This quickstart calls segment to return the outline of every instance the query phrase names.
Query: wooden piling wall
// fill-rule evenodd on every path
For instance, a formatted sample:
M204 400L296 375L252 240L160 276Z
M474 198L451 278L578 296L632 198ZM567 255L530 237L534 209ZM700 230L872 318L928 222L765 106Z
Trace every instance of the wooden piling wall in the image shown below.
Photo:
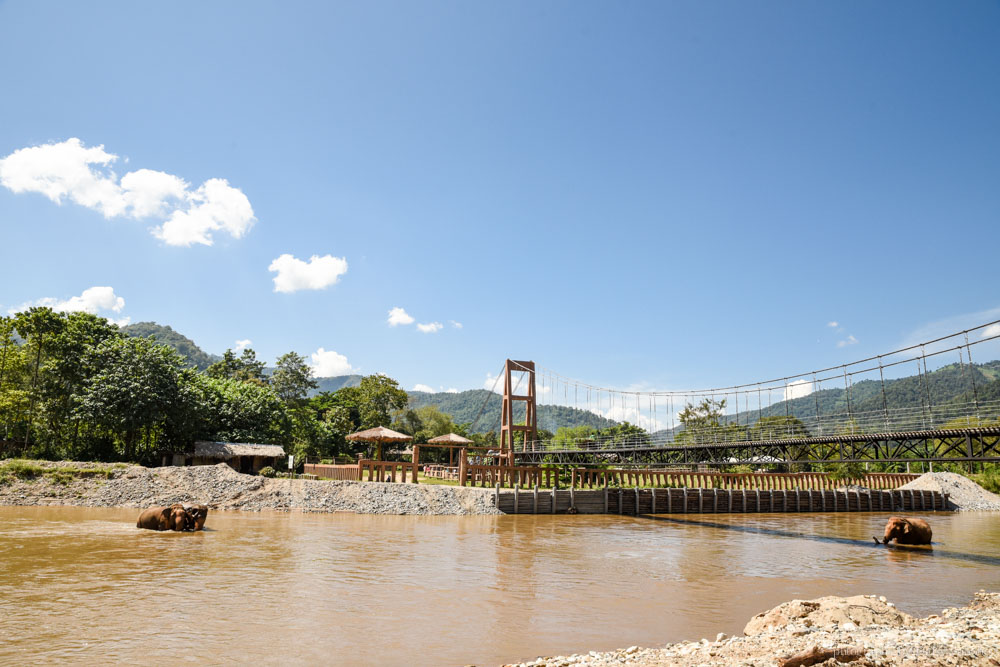
M633 488L588 490L518 489L495 490L495 501L498 508L506 514L534 514L569 513L572 507L579 514L617 514L633 516L641 514L802 512L884 512L941 511L948 510L947 495L932 491L906 490L837 491L833 490L770 490L666 489Z

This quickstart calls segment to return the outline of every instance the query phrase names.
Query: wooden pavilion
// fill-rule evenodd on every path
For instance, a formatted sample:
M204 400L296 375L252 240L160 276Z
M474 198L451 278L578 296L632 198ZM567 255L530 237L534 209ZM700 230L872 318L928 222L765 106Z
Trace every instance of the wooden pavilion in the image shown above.
M413 437L381 426L354 433L346 436L347 441L356 442L375 443L377 446L377 452L376 459L380 461L383 460L383 445L387 443L407 443L412 442ZM414 463L416 463L417 454L415 449L414 454Z

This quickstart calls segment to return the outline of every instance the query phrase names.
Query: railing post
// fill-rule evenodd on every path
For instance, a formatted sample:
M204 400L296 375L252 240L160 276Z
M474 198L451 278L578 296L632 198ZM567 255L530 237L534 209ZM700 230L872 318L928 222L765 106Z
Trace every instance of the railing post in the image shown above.
M466 449L462 448L459 452L459 482L460 486L466 486L467 464Z

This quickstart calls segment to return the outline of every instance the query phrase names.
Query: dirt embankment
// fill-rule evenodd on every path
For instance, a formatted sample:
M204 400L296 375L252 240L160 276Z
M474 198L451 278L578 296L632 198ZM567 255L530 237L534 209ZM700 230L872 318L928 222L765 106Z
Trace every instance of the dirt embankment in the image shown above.
M66 505L112 507L144 507L182 502L203 503L214 509L254 511L265 510L327 512L341 511L372 514L423 515L452 515L497 514L491 490L427 485L275 479L240 474L225 464L210 466L146 468L139 466L42 462L34 461L30 464L38 472L28 475L8 475L0 479L0 505ZM1 467L11 462L0 462Z
M899 611L883 597L857 596L848 598L828 597L810 601L793 600L756 616L746 625L744 636L728 638L722 633L714 641L682 642L661 648L643 649L632 647L617 651L541 658L509 667L602 667L629 665L634 667L716 665L773 666L837 665L922 667L932 665L965 665L1000 666L1000 594L980 591L968 607L944 609L940 615L915 618Z

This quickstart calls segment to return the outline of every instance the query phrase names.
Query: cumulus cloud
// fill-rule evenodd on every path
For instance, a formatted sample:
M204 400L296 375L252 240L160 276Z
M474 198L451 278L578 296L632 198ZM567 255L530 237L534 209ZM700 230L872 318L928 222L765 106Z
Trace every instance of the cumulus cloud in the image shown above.
M345 258L339 258L328 255L323 256L313 255L308 262L296 258L290 254L282 254L271 262L267 270L278 273L273 279L275 292L289 293L305 289L317 290L325 288L337 282L340 276L347 272L348 266Z
M449 322L453 328L461 329L463 328L463 324L454 320L449 320Z
M106 152L103 145L88 148L76 137L64 141L19 149L0 160L0 184L16 193L37 192L59 205L67 201L98 211L107 218L160 219L163 223L153 228L152 233L169 245L188 246L194 244L213 245L213 232L224 232L236 238L242 237L256 220L250 202L242 191L220 178L210 179L194 190L180 177L160 171L140 169L127 173L119 179L111 167L119 156Z
M413 323L416 320L411 316L401 307L394 307L389 311L388 320L387 319L389 326L408 325Z
M813 384L811 381L803 380L798 380L790 383L783 389L784 400L789 400L804 397L810 395L813 391Z
M247 348L252 345L252 341L249 339L243 339L235 341L235 351L239 352Z
M859 342L853 335L849 335L846 339L841 340L837 342L837 347L840 348L856 344Z
M328 351L321 347L315 352L311 354L312 368L316 377L330 377L351 374L355 369L351 366L346 357L332 350Z
M434 388L427 385L418 383L413 387L412 391L415 391L429 393L435 393Z
M103 313L120 313L125 305L125 300L114 292L113 288L109 286L94 286L83 291L80 295L62 299L51 297L45 297L33 302L28 302L7 311L11 314L25 310L32 306L48 307L57 312L85 312L96 315ZM116 319L110 318L113 322L122 326L129 323L130 317Z
M444 393L455 394L459 393L459 390L456 388L448 388Z
M836 321L831 321L827 323L827 326L831 328L837 328L840 324Z
M1000 336L1000 324L992 324L984 329L981 334L981 338L991 338L996 336Z
M431 333L435 333L439 331L443 328L442 324L438 322L432 322L430 323L418 323L416 326L419 331L426 334Z

